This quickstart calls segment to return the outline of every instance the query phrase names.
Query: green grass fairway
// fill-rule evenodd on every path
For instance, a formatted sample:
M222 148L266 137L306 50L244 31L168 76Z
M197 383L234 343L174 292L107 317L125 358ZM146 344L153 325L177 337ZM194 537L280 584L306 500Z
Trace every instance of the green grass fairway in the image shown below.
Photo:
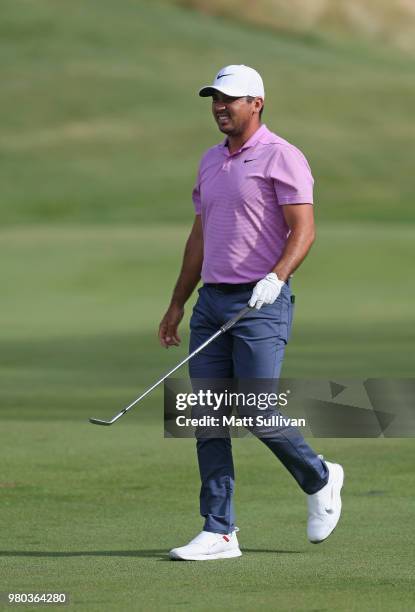
M2 470L1 507L2 534L1 539L2 590L64 590L70 594L75 609L92 611L109 610L251 610L398 611L413 609L413 561L414 477L409 458L414 455L412 440L313 442L328 456L334 456L344 464L347 477L344 498L344 518L329 541L319 546L308 544L305 537L305 499L266 448L253 440L234 443L238 483L236 498L241 543L244 553L241 559L206 563L174 563L167 560L166 551L194 536L200 528L198 513L198 477L192 441L161 439L161 423L150 424L136 415L112 430L96 428L66 411L66 421L59 420L59 407L56 418L36 421L2 420L1 459ZM82 398L84 418L90 412Z
M236 499L243 557L233 561L203 564L167 562L166 550L191 538L201 526L198 510L198 477L193 441L162 439L162 390L155 391L143 404L110 430L87 424L88 416L110 417L186 353L186 332L180 349L166 351L159 348L154 334L173 283L188 227L170 228L17 228L0 231L0 271L2 279L0 474L1 573L0 590L63 590L70 593L74 610L242 610L397 611L412 609L414 492L413 440L313 440L315 448L345 465L344 519L328 542L319 546L308 545L305 536L305 498L265 447L255 440L234 441L238 481ZM297 308L294 335L285 363L285 375L316 377L408 376L413 374L413 311L409 306L415 296L398 261L414 259L414 242L411 228L346 225L340 228L322 224L314 253L296 278ZM340 275L336 261L344 262Z

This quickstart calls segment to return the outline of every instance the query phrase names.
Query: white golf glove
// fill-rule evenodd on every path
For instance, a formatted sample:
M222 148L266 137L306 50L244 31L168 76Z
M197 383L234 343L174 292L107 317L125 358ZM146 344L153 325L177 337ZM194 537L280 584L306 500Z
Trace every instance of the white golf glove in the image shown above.
M264 304L272 304L278 297L284 284L284 281L280 280L275 273L269 273L266 277L259 281L255 286L249 302L249 306L254 307L259 310Z

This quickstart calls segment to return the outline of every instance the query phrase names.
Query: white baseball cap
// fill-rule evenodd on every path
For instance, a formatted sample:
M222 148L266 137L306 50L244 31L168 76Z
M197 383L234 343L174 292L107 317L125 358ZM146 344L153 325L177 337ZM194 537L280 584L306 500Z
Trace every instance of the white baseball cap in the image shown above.
M200 89L199 96L204 97L212 96L215 91L218 91L232 97L237 97L248 96L265 98L264 86L260 74L255 70L245 65L228 65L221 69L217 74L211 86L206 86Z

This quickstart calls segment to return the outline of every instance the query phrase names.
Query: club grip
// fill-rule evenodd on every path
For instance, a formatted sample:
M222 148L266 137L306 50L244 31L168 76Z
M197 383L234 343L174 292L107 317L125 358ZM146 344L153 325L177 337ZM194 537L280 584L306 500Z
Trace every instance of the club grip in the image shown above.
M248 305L245 307L238 313L232 318L228 321L220 328L222 332L225 332L229 330L232 326L249 312L253 308Z

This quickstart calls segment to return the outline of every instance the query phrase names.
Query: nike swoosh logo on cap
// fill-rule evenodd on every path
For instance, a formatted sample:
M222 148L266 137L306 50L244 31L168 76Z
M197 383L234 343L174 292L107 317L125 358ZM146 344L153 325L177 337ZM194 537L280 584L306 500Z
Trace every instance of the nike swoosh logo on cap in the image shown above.
M230 76L234 74L232 73L225 73L227 74L222 74L217 76L216 79L217 80L226 76Z

